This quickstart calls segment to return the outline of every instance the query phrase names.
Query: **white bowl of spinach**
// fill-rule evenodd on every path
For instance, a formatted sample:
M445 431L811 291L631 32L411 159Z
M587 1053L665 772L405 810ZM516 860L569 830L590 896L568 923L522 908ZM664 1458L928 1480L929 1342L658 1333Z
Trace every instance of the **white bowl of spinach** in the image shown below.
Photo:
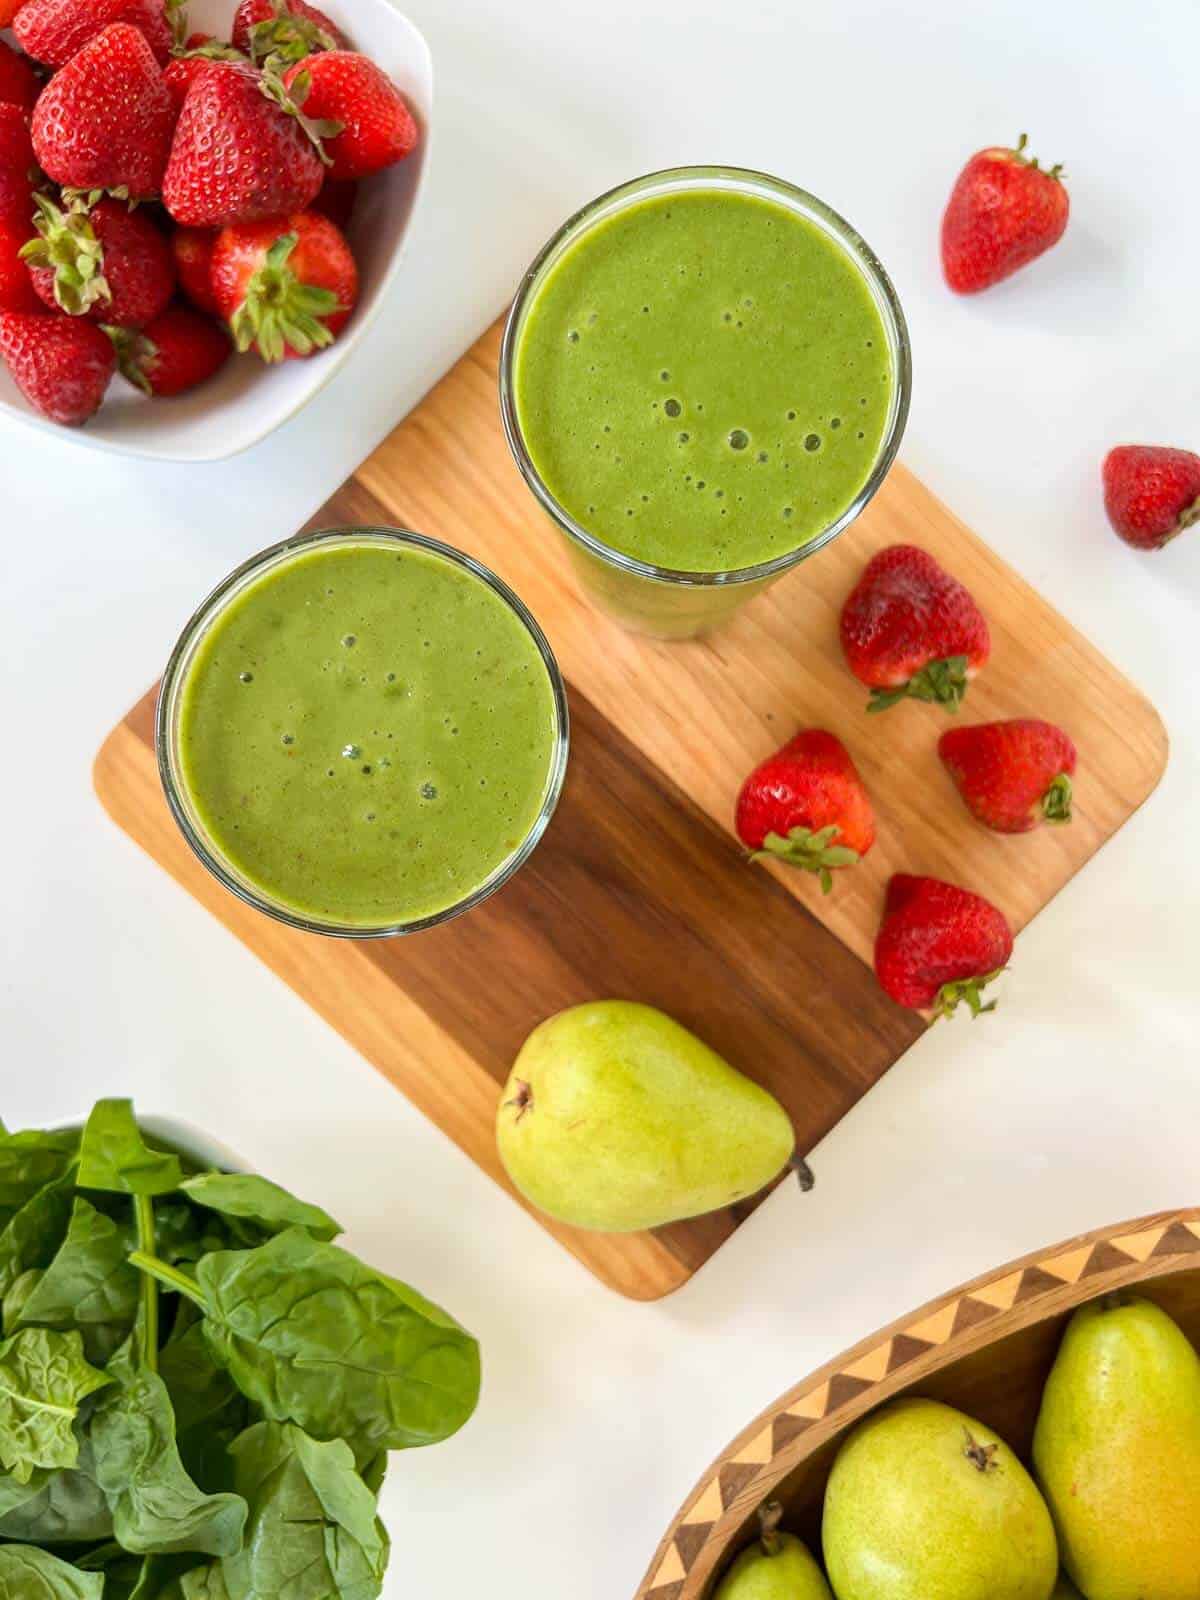
M341 1230L331 1216L263 1178L235 1170L223 1149L162 1120L138 1125L129 1101L103 1100L82 1128L0 1133L0 1595L6 1600L371 1600L379 1594L391 1546L376 1509L389 1451L433 1444L457 1431L476 1408L480 1378L478 1345L452 1318L401 1282L371 1268L332 1242Z

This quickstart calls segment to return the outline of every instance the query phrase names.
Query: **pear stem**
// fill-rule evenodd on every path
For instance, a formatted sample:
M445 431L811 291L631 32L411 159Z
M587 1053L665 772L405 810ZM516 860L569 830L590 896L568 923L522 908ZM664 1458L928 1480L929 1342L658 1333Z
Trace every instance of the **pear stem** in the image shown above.
M517 1108L517 1113L514 1121L519 1123L527 1112L532 1109L534 1101L532 1087L527 1081L518 1079L515 1083L516 1092L512 1099L505 1102L505 1106L513 1106Z
M796 1174L801 1192L808 1193L814 1188L816 1180L814 1175L806 1160L797 1154L793 1154L788 1164L788 1169Z
M773 1500L764 1504L759 1508L758 1515L760 1526L760 1541L765 1554L769 1557L778 1555L781 1545L779 1527L784 1514L782 1505L779 1501Z

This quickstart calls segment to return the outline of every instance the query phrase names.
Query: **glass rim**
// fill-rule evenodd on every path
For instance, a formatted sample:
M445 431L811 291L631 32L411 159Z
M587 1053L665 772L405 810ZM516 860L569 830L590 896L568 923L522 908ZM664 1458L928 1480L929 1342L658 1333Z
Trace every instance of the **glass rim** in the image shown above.
M357 940L404 936L438 926L474 908L504 886L528 859L546 831L561 795L568 763L570 722L565 684L557 660L537 620L514 590L487 566L449 544L405 528L366 524L318 529L277 542L248 558L219 582L192 613L175 642L160 683L155 714L154 745L159 774L168 807L187 844L205 868L239 900L266 915L300 931ZM539 812L519 845L473 891L443 909L407 921L357 924L309 915L263 892L236 871L189 812L178 752L176 705L196 648L230 603L264 573L320 545L346 545L358 542L400 545L432 554L483 583L506 604L531 637L545 666L554 704L554 738Z
M622 571L669 584L702 587L751 583L777 576L825 547L854 521L877 492L895 460L909 414L912 375L911 346L906 320L892 281L874 251L848 221L819 198L788 181L754 169L720 165L689 165L657 170L614 186L577 210L547 240L523 276L505 322L499 361L500 408L507 442L521 476L542 507L565 534L595 558ZM804 544L761 563L716 573L662 567L617 550L581 526L553 495L538 472L525 445L516 406L515 371L518 337L525 315L549 267L575 238L624 205L658 191L740 187L753 189L811 217L848 252L866 280L895 348L895 384L884 437L867 479L840 516Z

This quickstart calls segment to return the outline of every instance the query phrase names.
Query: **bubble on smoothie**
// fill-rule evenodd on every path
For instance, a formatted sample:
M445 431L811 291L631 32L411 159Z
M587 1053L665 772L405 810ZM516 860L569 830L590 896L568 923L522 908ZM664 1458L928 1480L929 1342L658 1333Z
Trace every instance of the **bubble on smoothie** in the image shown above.
M284 733L281 738L281 743L285 746L290 746L294 744L294 736L289 733Z
M729 445L733 450L740 451L746 449L751 441L749 435L744 429L736 428L729 433L728 441Z
M783 508L783 516L786 518L790 518L793 514L793 507L789 505Z
M357 643L357 636L353 634L346 634L341 641L342 645L347 648L353 648Z
M796 421L797 413L793 410L789 410L787 413L787 421Z
M348 743L342 749L341 754L343 758L351 760L356 760L360 758L362 754L361 747L352 743Z
M253 674L247 671L243 671L239 673L239 681L244 684L250 684L253 680Z
M664 412L668 417L675 418L679 417L682 412L682 406L678 399L672 398L668 398L663 405Z
M757 462L760 464L764 464L769 460L767 451L759 451L757 455Z
M831 429L839 429L842 424L842 418L835 416L830 418L830 425Z
M681 431L678 435L678 442L681 444L687 444L690 440L690 434L685 431Z
M733 322L733 314L727 310L723 315L723 320L726 324Z
M421 785L419 793L424 800L432 800L437 798L438 792L436 786L431 782L427 781Z
M580 341L580 334L578 330L573 329L568 332L567 336L568 342L575 344Z
M361 769L362 775L372 775L372 767L368 764L364 764Z
M822 440L816 432L811 432L805 437L804 444L805 450L811 453L820 449Z

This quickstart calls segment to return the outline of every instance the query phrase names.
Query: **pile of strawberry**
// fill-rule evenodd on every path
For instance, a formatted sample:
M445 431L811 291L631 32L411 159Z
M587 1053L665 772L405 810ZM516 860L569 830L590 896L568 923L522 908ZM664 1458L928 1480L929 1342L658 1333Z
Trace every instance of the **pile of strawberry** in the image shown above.
M373 61L352 50L335 24L307 0L240 0L228 42L188 32L182 0L0 0L0 28L10 27L20 50L0 39L0 354L28 402L56 423L78 426L96 412L116 370L153 397L177 395L216 375L234 349L270 363L308 356L334 342L357 304L359 272L345 234L359 182L407 157L418 144L419 128L400 91Z

